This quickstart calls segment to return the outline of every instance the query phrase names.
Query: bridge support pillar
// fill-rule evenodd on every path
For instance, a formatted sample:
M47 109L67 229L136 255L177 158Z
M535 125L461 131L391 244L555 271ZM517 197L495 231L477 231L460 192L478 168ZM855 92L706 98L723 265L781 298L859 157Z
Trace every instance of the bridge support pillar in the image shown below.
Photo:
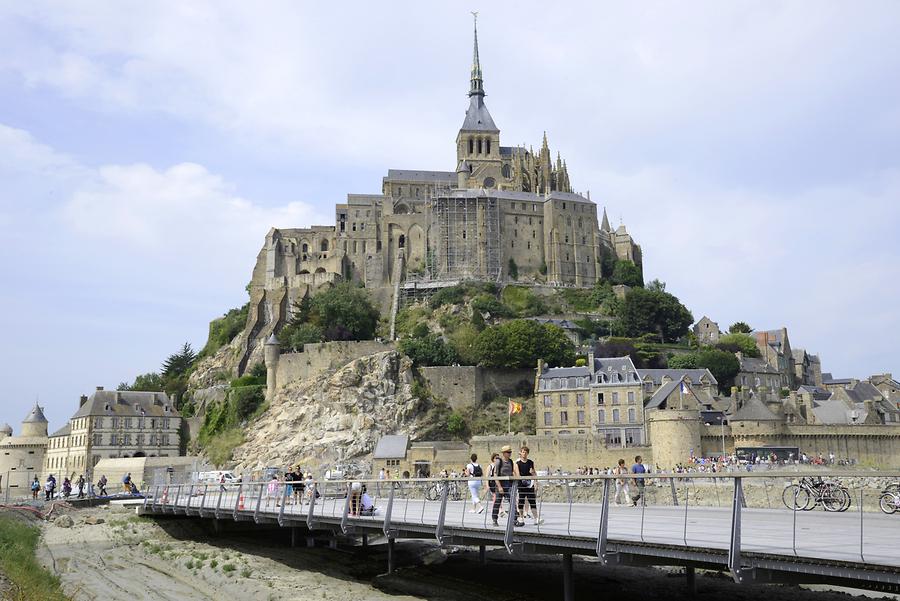
M394 547L395 543L394 538L388 538L387 552L388 550L388 566L387 573L390 574L394 571Z
M364 547L368 547L368 534L364 534L366 533L362 534L362 546Z
M690 599L696 598L697 590L696 586L696 582L695 567L689 566L685 568L686 582L687 593Z
M219 535L222 527L219 520L214 518L213 523L213 530L215 535Z
M295 527L291 527L291 547L293 548L297 546L297 528Z
M481 565L485 565L486 563L486 546L484 545L479 545L479 561Z
M573 563L573 558L571 554L563 554L562 558L563 564L563 601L574 601L574 586Z

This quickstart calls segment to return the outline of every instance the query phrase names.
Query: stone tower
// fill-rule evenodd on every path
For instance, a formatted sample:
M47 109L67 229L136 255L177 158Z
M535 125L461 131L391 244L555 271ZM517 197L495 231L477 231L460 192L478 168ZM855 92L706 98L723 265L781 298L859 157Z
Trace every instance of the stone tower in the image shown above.
M466 188L496 188L501 177L500 132L493 120L484 102L485 95L479 56L476 18L474 37L473 63L471 68L469 97L470 103L464 122L457 136L457 158L458 172L462 171L464 162L469 172Z
M36 403L34 407L22 422L21 437L48 437L48 421L45 416L41 407Z
M691 454L700 455L701 451L700 421L698 410L660 409L653 409L648 411L646 415L648 426L649 440L653 449L653 461L663 469L671 469L675 464L687 462Z
M280 357L280 344L273 332L266 341L264 347L264 359L267 371L267 392L266 399L270 401L274 396L276 388L277 369Z
M13 432L12 428L7 423L3 423L0 427L0 440L12 436Z

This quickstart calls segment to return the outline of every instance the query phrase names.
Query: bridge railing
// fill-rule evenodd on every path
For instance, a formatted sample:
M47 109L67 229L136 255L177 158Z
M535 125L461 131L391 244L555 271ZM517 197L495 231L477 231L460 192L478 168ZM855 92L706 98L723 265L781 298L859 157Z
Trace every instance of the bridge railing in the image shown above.
M609 542L671 545L727 552L729 568L739 578L742 553L763 553L795 557L820 557L852 562L900 566L900 556L894 551L900 528L900 472L862 472L850 475L846 472L768 473L714 473L541 476L529 478L494 478L503 489L498 503L496 486L488 486L487 478L428 478L393 480L365 479L249 482L223 485L200 484L153 488L144 505L154 511L255 520L304 521L311 527L322 520L338 525L347 533L357 524L375 523L389 538L400 529L418 529L441 540L450 532L486 531L499 534L509 550L524 535L539 535L590 545L602 561L606 561ZM883 508L886 490L892 507L898 515L885 515Z

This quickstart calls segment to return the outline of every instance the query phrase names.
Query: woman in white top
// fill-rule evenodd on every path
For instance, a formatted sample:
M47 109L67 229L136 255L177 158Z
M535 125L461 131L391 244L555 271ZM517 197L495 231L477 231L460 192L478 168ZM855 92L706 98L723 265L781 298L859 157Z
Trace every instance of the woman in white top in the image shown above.
M480 493L482 485L483 470L477 462L477 454L473 453L470 457L471 461L465 468L466 475L470 478L468 485L471 495L473 506L469 513L483 513L484 507L481 503Z

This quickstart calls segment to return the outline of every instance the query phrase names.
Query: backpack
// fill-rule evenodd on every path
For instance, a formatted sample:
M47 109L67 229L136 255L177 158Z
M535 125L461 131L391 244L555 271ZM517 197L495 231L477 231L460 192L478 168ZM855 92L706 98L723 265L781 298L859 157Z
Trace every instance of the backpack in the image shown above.
M474 477L479 478L483 476L483 472L482 467L478 464L473 462L472 466L471 475Z

